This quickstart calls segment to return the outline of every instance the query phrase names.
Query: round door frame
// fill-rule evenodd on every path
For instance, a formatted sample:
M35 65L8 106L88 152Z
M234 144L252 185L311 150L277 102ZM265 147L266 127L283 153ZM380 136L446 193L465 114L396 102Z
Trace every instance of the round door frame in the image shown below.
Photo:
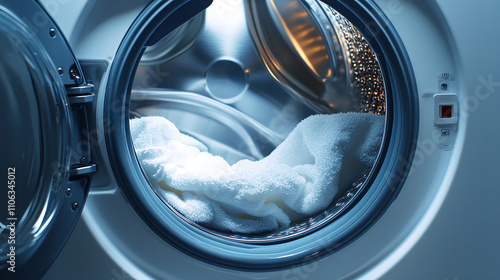
M148 185L135 154L129 131L129 106L131 88L134 74L145 46L151 45L164 35L193 15L194 8L204 8L210 1L191 7L184 1L175 1L167 3L156 1L147 6L133 24L120 45L109 74L104 107L104 120L110 121L104 125L109 158L115 178L130 203L142 219L161 237L179 250L204 261L221 266L244 270L267 269L276 269L309 262L330 254L346 246L368 229L385 211L398 194L409 171L407 162L411 162L418 134L418 104L416 84L410 61L402 43L391 23L374 3L367 1L351 1L331 0L324 1L348 19L357 27L368 27L361 29L366 39L378 56L381 68L386 81L387 99L387 121L386 138L380 163L376 167L369 182L371 186L364 191L358 202L352 205L350 210L333 222L306 236L291 241L263 246L238 242L232 242L190 226L171 211L156 211L164 205L152 190L144 187ZM203 249L198 245L200 241L204 244ZM117 113L117 101L120 106Z

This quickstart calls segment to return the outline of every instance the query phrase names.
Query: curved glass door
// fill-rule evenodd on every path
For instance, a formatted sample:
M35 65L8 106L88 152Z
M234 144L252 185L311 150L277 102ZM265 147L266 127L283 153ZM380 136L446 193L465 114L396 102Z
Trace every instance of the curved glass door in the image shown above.
M38 249L51 229L62 200L66 195L65 190L69 175L69 143L70 131L68 107L64 85L44 49L23 22L7 11L0 9L0 94L2 101L0 105L0 129L1 133L0 142L1 149L0 162L0 172L5 179L0 200L0 267L3 274L17 270L15 276L37 273L37 268L24 266ZM44 261L51 262L53 257L47 252ZM61 244L66 240L60 240Z

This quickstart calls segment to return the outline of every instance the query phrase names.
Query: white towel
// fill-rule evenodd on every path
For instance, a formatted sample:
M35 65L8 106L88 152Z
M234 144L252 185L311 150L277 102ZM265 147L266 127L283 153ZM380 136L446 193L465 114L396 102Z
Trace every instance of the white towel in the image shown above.
M378 154L384 129L384 117L372 114L346 113L340 114L311 116L299 123L286 139L268 156L258 161L242 160L231 166L221 157L210 154L206 146L197 140L180 132L173 124L163 117L144 117L130 120L131 134L138 158L150 181L166 201L189 220L214 229L246 234L265 232L287 226L296 219L317 213L329 206L342 184L351 184L362 176L374 163Z

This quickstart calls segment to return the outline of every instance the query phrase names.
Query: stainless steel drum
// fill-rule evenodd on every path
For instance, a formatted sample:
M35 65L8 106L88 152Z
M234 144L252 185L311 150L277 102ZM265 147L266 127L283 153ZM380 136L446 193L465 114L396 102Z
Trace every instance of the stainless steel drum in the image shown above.
M268 0L264 1L242 0L215 0L213 4L201 14L179 27L159 42L145 50L135 76L130 103L131 117L155 115L164 117L172 122L184 133L194 137L207 145L211 153L222 157L231 164L243 159L259 160L269 154L291 131L304 118L317 113L330 114L348 112L355 112L385 115L386 106L383 74L373 50L360 32L345 18L329 6L314 0ZM366 180L371 174L368 170L356 180L343 183L337 196L328 208L315 216L304 219L278 231L257 235L244 235L215 231L187 221L197 227L219 236L247 242L266 243L300 236L337 218L361 195L363 189L368 187ZM165 206L175 211L170 205Z

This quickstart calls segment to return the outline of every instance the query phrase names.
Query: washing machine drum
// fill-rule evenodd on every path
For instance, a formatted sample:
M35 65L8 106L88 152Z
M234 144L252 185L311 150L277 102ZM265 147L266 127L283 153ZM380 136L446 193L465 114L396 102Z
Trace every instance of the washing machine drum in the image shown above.
M407 173L417 129L415 85L409 61L396 33L376 5L345 1L281 0L216 2L210 1L152 1L136 19L123 39L110 67L104 100L103 116L108 157L120 189L145 222L164 240L185 253L214 264L239 269L274 269L315 260L347 245L371 226L395 198ZM97 171L92 144L88 136L90 116L94 99L93 86L87 83L79 64L57 26L36 1L0 1L0 74L3 103L2 169L7 172L8 189L2 199L0 238L2 276L37 277L45 271L63 246L79 216L88 193L92 174Z
M397 34L378 7L373 3L342 1L297 1L293 0L241 1L216 1L200 14L172 30L171 26L178 22L176 14L184 8L174 11L162 2L152 2L134 22L120 46L110 70L104 108L108 152L115 177L131 205L155 233L182 252L212 264L243 270L278 269L312 261L332 253L347 245L371 226L396 197L406 177L417 133L417 105L415 84L409 61Z

